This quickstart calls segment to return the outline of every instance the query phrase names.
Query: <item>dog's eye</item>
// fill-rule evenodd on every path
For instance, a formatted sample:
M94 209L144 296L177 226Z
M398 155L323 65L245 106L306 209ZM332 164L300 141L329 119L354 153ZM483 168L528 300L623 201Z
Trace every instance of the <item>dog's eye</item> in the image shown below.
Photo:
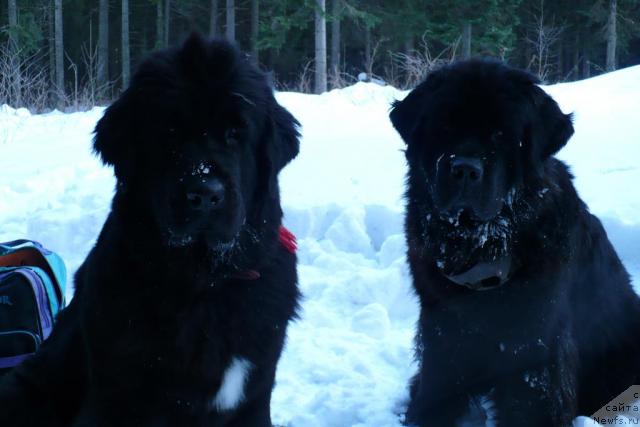
M224 138L225 144L229 146L232 146L237 144L240 136L240 131L236 128L230 128L226 130Z

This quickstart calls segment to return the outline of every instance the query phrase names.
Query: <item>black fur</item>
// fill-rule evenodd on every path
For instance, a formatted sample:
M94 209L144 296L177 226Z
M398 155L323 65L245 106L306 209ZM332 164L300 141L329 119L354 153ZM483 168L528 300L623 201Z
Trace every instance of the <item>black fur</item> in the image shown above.
M556 103L537 86L537 81L528 74L491 61L468 61L447 66L433 73L390 112L391 121L407 144L406 234L410 267L421 308L416 344L420 370L412 380L410 401L406 416L407 424L422 426L484 425L483 418L490 415L497 426L568 426L576 415L590 415L631 385L640 383L640 300L630 285L630 280L599 220L590 213L575 191L567 166L551 156L568 142L573 130L570 116L562 114ZM444 277L502 257L512 257L511 275L504 285L483 291L471 290ZM484 173L481 183L469 193L450 180L451 160L457 156L474 156L482 160ZM492 402L492 409L475 425L469 414L482 396ZM477 212L495 212L487 219L478 219Z
M288 322L295 317L298 297L295 255L278 242L281 213L277 174L298 152L297 120L277 103L264 76L227 42L207 42L194 34L182 47L158 52L141 64L127 90L109 107L96 127L95 150L107 164L115 166L117 186L110 214L96 244L75 276L76 292L70 306L63 311L52 335L39 352L12 372L0 386L0 426L149 427L203 426L270 427L270 402L277 362L282 351ZM195 176L204 181L213 177L225 184L225 205L213 214L197 218L184 212L183 181ZM243 401L234 409L222 410L211 404L233 357L242 357L252 363ZM259 272L260 278L252 280L246 272Z

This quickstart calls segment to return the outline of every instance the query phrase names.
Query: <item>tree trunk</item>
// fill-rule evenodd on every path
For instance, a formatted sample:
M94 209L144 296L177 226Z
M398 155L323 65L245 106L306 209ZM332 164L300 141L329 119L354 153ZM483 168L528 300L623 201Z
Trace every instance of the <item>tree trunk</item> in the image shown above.
M372 63L371 28L365 24L365 71L367 75L367 82L371 77L373 64Z
M404 43L404 45L403 49L405 54L410 55L412 54L415 49L415 46L414 39L413 35L408 35L405 39L403 45Z
M109 77L108 69L109 63L108 39L109 35L109 19L108 15L109 11L109 0L100 0L99 7L99 23L98 46L98 53L97 76L99 91L104 92L107 88Z
M157 0L156 7L156 40L155 44L156 48L160 48L164 46L164 26L163 9L163 5L162 0Z
M235 42L235 0L226 0L226 38L230 41Z
M48 45L49 51L49 74L51 86L55 86L56 82L56 71L55 48L55 38L54 15L54 8L52 4L48 4L47 8L48 20L48 37L49 41ZM92 49L91 45L89 49Z
M564 76L564 44L562 39L560 39L558 44L557 67L557 72L556 81L560 82L561 81L563 80Z
M607 24L607 40L606 63L606 68L608 71L612 71L616 69L616 59L617 37L617 0L610 0L610 5L609 18Z
M326 20L325 13L326 9L325 4L325 0L316 0L315 17L315 93L320 94L327 91L327 60L326 37Z
M16 0L8 0L9 35L11 60L11 84L12 88L11 99L10 101L14 103L14 107L18 108L22 106L22 101L21 97L22 91L21 83L20 58L20 49L18 35L19 31L18 24L18 14Z
M470 21L465 21L463 25L462 42L462 53L463 59L471 59L471 49L472 27Z
M587 44L585 41L583 48L583 52L582 73L582 78L584 79L589 78L591 77L590 70L590 57L588 47L585 45Z
M169 43L170 29L170 20L171 4L171 0L165 0L164 17L164 33L163 31L164 39L164 47L168 47Z
M17 44L18 27L17 9L17 5L16 0L8 0L8 10L9 32L9 36L10 40L11 40Z
M122 84L123 90L128 87L130 78L130 54L129 31L129 0L122 0Z
M259 21L259 0L251 0L251 38L250 42L251 48L251 59L254 64L258 64L259 60L259 54L257 45L258 43Z
M54 0L55 10L55 46L56 68L56 91L58 95L58 108L62 109L64 106L64 100L65 96L64 91L64 66L63 57L64 53L63 30L63 19L62 0Z
M340 55L341 33L341 22L342 0L332 0L332 9L331 40L331 55L330 72L334 83L337 82L340 74Z
M211 0L210 13L210 37L218 37L219 33L218 24L218 15L219 9L218 4L218 0Z
M573 62L571 70L571 75L573 80L576 80L580 79L580 53L581 49L580 34L577 30L576 32L575 39L575 43L572 47L573 51Z

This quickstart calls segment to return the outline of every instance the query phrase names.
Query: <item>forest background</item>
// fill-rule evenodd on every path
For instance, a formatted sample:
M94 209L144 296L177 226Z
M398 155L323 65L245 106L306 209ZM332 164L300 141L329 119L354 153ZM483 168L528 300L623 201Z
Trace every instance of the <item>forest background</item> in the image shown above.
M276 89L320 94L329 89L347 86L359 80L372 81L405 89L415 86L434 68L453 61L473 57L492 57L530 71L545 84L578 80L640 63L640 0L395 0L64 0L3 0L0 4L0 104L29 108L34 113L55 108L72 111L109 103L127 86L132 70L150 51L179 43L192 31L235 41L255 63L270 73Z

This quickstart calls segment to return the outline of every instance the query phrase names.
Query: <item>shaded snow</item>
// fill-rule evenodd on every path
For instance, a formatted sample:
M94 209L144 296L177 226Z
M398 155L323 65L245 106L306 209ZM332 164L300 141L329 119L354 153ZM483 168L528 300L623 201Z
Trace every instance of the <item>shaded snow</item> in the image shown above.
M276 97L301 120L303 136L300 156L281 173L285 224L299 236L300 284L304 297L300 320L290 327L287 347L280 364L273 399L274 423L294 427L400 427L399 418L408 397L407 382L416 368L412 361L412 341L418 310L404 257L405 245L402 233L402 218L405 163L402 151L404 145L387 120L390 102L406 94L391 88L362 83L319 96L280 92ZM4 106L0 108L0 242L25 236L40 241L63 256L72 272L78 267L95 240L108 211L114 183L111 169L102 167L90 150L91 132L104 109L65 115L56 112L37 116ZM566 113L574 110L576 134L559 156L571 165L579 193L602 220L611 239L638 284L640 271L640 129L636 122L640 104L640 66L585 81L547 87ZM578 425L592 425L584 418Z

